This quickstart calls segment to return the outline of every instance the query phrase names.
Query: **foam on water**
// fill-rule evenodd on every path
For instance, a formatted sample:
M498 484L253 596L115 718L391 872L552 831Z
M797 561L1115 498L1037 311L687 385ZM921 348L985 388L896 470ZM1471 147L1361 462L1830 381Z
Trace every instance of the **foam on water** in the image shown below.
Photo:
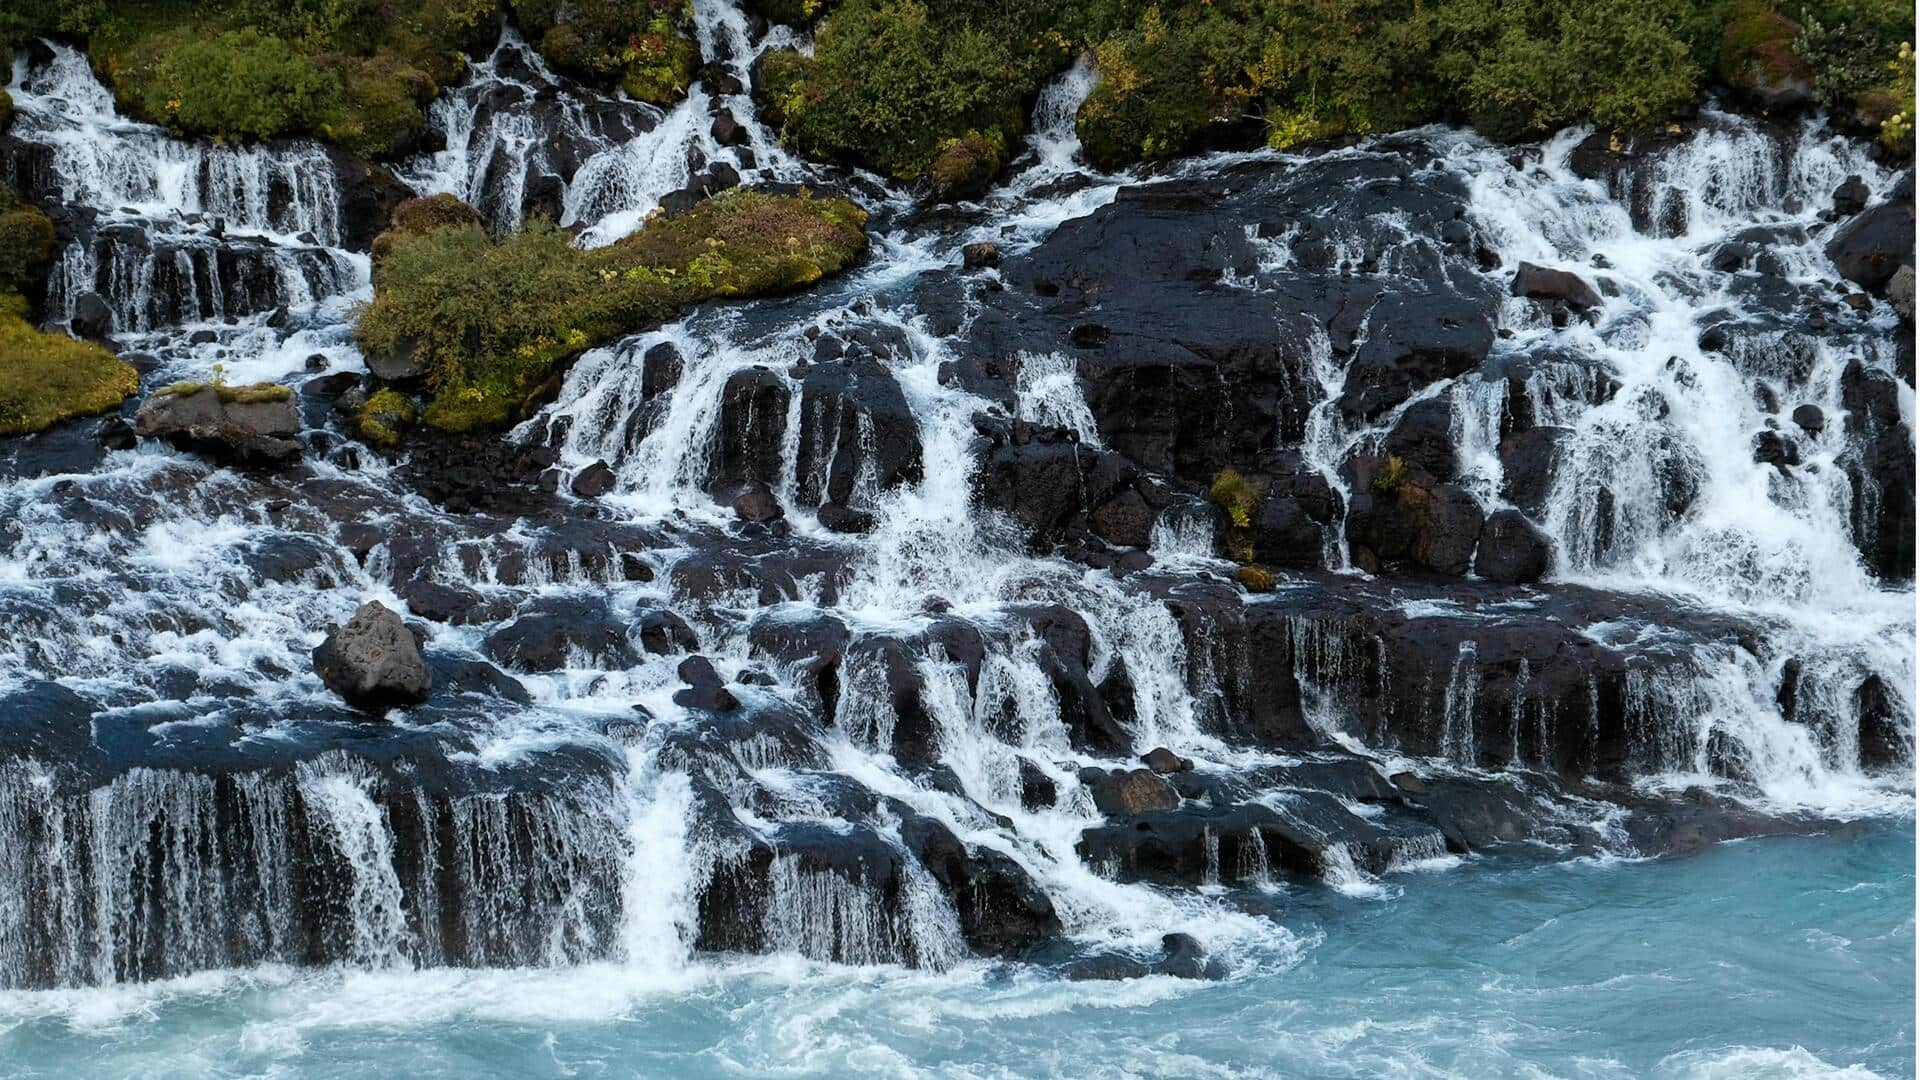
M838 723L808 748L826 767L796 768L776 740L731 742L724 769L669 742L693 724L668 657L642 656L617 670L576 648L559 670L522 677L528 700L480 718L397 712L399 730L460 730L472 743L457 759L502 772L584 744L611 766L605 785L536 796L399 797L371 767L340 754L228 789L209 777L140 771L97 789L84 806L54 801L44 773L9 773L0 784L0 820L42 845L0 852L0 957L51 956L56 984L160 982L0 995L0 1026L60 1056L71 1030L107 1028L170 1044L145 1018L246 1025L205 1052L208 1070L324 1060L373 1026L425 1029L458 1043L493 1025L545 1031L543 1067L602 1054L609 1029L708 1028L707 1047L668 1044L661 1059L698 1068L905 1069L929 1039L996 1061L971 1035L983 1019L1016 1028L1000 1070L1120 1071L1125 1055L1154 1054L1173 1067L1244 1056L1232 1019L1303 1071L1504 1072L1534 1040L1564 1066L1564 1046L1493 1006L1456 1034L1425 1014L1330 1018L1287 983L1357 916L1293 917L1259 832L1197 892L1126 883L1079 852L1096 813L1076 768L1115 763L1073 749L1026 608L1060 604L1086 623L1088 676L1127 675L1126 735L1226 771L1280 760L1228 744L1211 723L1217 679L1164 602L1103 572L1030 552L1017 525L975 504L977 413L1070 429L1089 450L1103 441L1068 353L1013 359L1010 409L941 378L956 350L906 298L913 282L953 266L968 239L1024 246L1112 199L1123 179L1083 169L1071 119L1095 77L1081 60L1041 94L1022 171L986 199L1004 233L884 231L867 266L802 296L745 310L716 306L586 354L519 441L559 429L563 473L606 462L617 480L602 509L635 530L715 529L732 518L714 499L730 389L743 374L786 393L772 486L801 538L845 559L844 571L769 605L753 594L687 600L670 573L696 544L646 546L661 573L630 581L616 558L547 560L530 525L464 538L373 460L353 472L312 464L384 522L448 529L439 577L503 602L601 597L623 621L651 608L683 609L724 678L765 667L744 629L701 606L840 618L854 640L921 633L947 612L982 631L978 683L934 640L910 657L954 792L899 762L885 670L851 651L837 662ZM1602 255L1617 286L1590 325L1545 326L1517 304L1503 312L1513 351L1549 342L1601 356L1620 384L1603 403L1549 370L1526 381L1542 422L1574 430L1573 464L1556 472L1545 522L1559 540L1558 578L1612 589L1673 591L1772 621L1774 652L1703 648L1686 669L1633 684L1648 788L1710 785L1837 817L1898 813L1905 795L1860 775L1842 688L1877 673L1903 705L1913 677L1911 592L1882 589L1858 562L1844 487L1783 483L1749 453L1762 414L1743 370L1699 346L1698 310L1739 303L1708 271L1712 243L1756 221L1804 226L1841 176L1891 181L1855 147L1809 127L1781 152L1746 122L1724 117L1648 181L1684 208L1684 231L1637 230L1622 200L1570 172L1575 131L1548 143L1528 168L1470 136L1430 132L1502 261L1583 268ZM35 599L31 613L0 625L0 686L43 679L102 704L109 724L159 708L174 725L242 723L262 743L337 721L305 654L367 597L403 607L381 571L390 551L349 554L328 525L265 509L239 478L146 444L89 473L0 484L0 587ZM225 310L151 315L152 267L109 269L104 287L128 328L160 335L215 321L235 379L284 376L313 350L357 368L345 323L370 282L364 255L342 252L326 152L315 146L237 149L176 140L120 118L76 51L56 45L52 66L13 71L18 133L51 146L70 200L211 244L195 213L332 270L284 274L275 301L303 308L305 324L284 333L256 312L228 327ZM510 226L544 185L587 245L626 235L703 163L738 154L712 141L704 86L668 111L579 94L510 31L431 111L448 147L403 169L418 190L456 193ZM1210 991L1162 978L1088 987L969 958L956 911L885 814L841 820L820 772L886 798L1017 864L1050 897L1071 947L1155 959L1168 932L1194 935L1231 977ZM902 902L780 850L769 862L768 959L717 959L697 951L700 891L739 854L692 828L701 783L735 796L733 817L777 840L787 825L869 830L900 857ZM845 446L803 446L808 334L857 327L899 342L883 361L905 404L922 468L889 488L873 475L873 418L862 411ZM248 835L268 848L215 853L205 840L236 804L324 849L338 873L331 969L295 972L278 827ZM1436 835L1407 836L1372 873L1343 842L1327 847L1322 878L1396 921L1449 892L1406 872L1453 866ZM1364 664L1304 621L1291 638L1308 722L1394 771L1414 764L1354 725L1334 673ZM1338 468L1404 411L1356 425L1333 403L1347 375L1325 334L1307 344L1321 399L1307 420L1306 457L1345 495ZM1498 393L1471 374L1447 386L1470 487L1491 507L1500 503ZM1444 680L1437 771L1474 776L1479 671L1469 642ZM1731 1066L1822 1068L1830 1058L1794 1048L1687 1048L1587 1070L1712 1075ZM1215 567L1211 512L1197 504L1156 520L1151 553L1174 568ZM758 48L737 5L699 0L694 25L704 51L743 78ZM755 118L748 95L727 95L766 180L812 177ZM858 464L848 503L873 521L853 540L822 527L825 480L841 453ZM1787 397L1841 413L1837 374L1849 359L1822 345ZM1673 521L1647 448L1698 475L1696 512ZM436 625L428 651L443 662L484 656L479 629ZM1796 723L1783 717L1773 691L1788 655L1812 672ZM188 913L159 945L142 940L141 889ZM1080 1009L1148 1025L1091 1047L1072 1038ZM62 253L65 297L104 279L92 248ZM269 581L254 571L257 552L280 543L314 547ZM1748 785L1727 784L1713 771L1716 736L1741 748ZM1392 220L1385 268L1417 266L1418 237ZM1022 805L1022 760L1055 782L1052 805ZM256 868L247 897L222 896L221 858ZM1152 1025L1201 1001L1211 1021L1195 1035ZM1590 626L1596 641L1659 645L1653 628ZM581 152L565 162L536 147L550 127ZM212 349L169 357L170 372L205 373ZM1836 437L1808 449L1831 476L1845 450ZM1611 542L1594 542L1599 489L1610 492ZM776 686L738 692L805 701L792 671ZM1786 254L1809 274L1826 271L1812 242ZM1244 156L1183 162L1174 175L1204 175ZM1451 605L1408 603L1408 617L1462 617ZM184 671L196 696L153 704ZM1337 227L1331 242L1356 257L1361 236ZM1330 1001L1362 998L1336 974ZM52 497L69 480L87 499Z

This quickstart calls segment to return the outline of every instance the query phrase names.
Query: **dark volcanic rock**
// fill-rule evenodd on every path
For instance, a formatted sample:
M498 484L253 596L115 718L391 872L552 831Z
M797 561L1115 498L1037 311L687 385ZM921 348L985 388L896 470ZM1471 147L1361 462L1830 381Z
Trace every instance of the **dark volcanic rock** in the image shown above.
M209 386L186 393L155 393L143 403L134 421L135 432L142 437L163 439L173 445L225 461L268 463L284 461L300 454L301 418L291 395L257 398L247 394L266 387L237 387L238 397L227 389Z
M420 653L415 638L397 614L375 601L368 601L345 624L332 628L323 642L312 651L314 670L328 687L356 708L382 714L387 708L423 702L432 684L432 676Z
M1511 286L1512 295L1539 300L1559 300L1576 310L1585 310L1600 306L1600 296L1589 283L1576 274L1523 262L1519 266Z
M1179 804L1179 796L1155 773L1159 770L1149 768L1109 772L1097 772L1087 781L1097 808L1104 814L1111 816L1127 816L1156 811L1171 810Z
M1523 514L1511 509L1497 511L1486 519L1475 555L1474 572L1482 578L1504 584L1536 582L1546 571L1550 561L1552 546L1550 538Z

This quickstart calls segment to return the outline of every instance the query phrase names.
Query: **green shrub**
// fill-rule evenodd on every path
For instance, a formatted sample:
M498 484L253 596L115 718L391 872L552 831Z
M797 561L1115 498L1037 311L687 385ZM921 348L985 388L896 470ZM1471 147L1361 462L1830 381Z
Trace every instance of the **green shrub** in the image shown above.
M99 345L36 330L24 320L25 303L17 296L0 297L0 437L37 432L63 420L113 410L138 389L138 373Z
M1243 74L1258 62L1261 37L1256 20L1263 14L1257 4L1177 8L1167 15L1159 5L1148 8L1137 25L1100 43L1095 54L1102 77L1076 116L1076 129L1088 158L1100 166L1113 167L1133 159L1163 157L1183 151L1211 126L1231 121L1247 111L1254 90Z
M86 0L29 0L75 9L57 17L62 32L88 34L91 61L129 112L183 133L242 139L304 134L325 138L364 156L404 153L425 128L424 105L464 69L463 50L485 44L497 31L501 0L229 0L199 4L175 0L128 0L85 12Z
M1262 499L1258 489L1234 469L1223 469L1215 475L1210 484L1209 495L1212 502L1226 513L1229 523L1236 528L1250 528L1259 515Z
M204 39L187 28L144 38L119 58L113 75L123 102L132 112L177 131L233 139L263 139L315 131L344 111L340 75L323 67L286 40L251 29L224 32Z
M746 0L745 8L773 22L797 26L806 25L821 15L830 4L830 0Z
M450 224L422 232L389 234L374 301L361 313L357 333L363 350L411 356L422 366L431 395L423 419L434 427L458 431L504 423L545 384L559 364L587 349L665 318L684 306L710 298L761 295L802 287L854 263L866 250L865 214L845 200L779 196L738 189L707 200L679 218L656 217L637 233L603 249L574 248L566 234L543 220L497 242L475 224Z
M957 140L980 139L997 132L1001 146L1023 131L1027 105L1047 76L1063 67L1071 55L1071 39L1057 27L1063 13L1037 0L1009 0L1001 5L970 0L931 5L915 0L843 0L819 26L812 58L793 53L768 57L762 66L759 89L786 142L806 154L849 161L902 180L921 178ZM975 163L991 160L997 172L1001 151L976 156Z
M1436 9L1443 42L1434 67L1474 126L1496 138L1534 138L1567 124L1590 120L1612 127L1641 127L1667 122L1675 107L1695 96L1703 72L1695 57L1695 37L1704 31L1693 6L1668 0L1593 0L1580 4L1538 4L1523 0L1450 0Z
M602 85L619 84L631 97L665 106L684 95L698 63L697 49L687 35L691 24L691 8L687 0L512 0L513 15L547 61L557 72Z
M14 104L10 94L5 88L0 88L0 135L4 135L10 126L14 111Z
M1913 11L1911 5L1880 0L1824 0L1802 8L1803 33L1793 41L1793 51L1812 69L1815 98L1845 121L1874 133L1901 157L1911 155L1911 131L1914 108Z
M1409 476L1408 469L1404 460L1397 456L1388 456L1368 484L1370 489L1375 495L1396 496L1405 486Z

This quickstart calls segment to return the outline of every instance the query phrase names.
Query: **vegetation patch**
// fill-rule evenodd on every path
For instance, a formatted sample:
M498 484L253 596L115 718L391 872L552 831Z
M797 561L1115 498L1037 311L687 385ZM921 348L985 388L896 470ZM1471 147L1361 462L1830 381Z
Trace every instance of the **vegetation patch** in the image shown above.
M36 294L49 268L55 241L55 231L49 218L36 207L20 199L10 186L0 182L0 297L13 293L26 295Z
M403 432L417 420L417 408L412 399L391 388L382 388L367 398L358 411L356 417L356 429L363 440L373 445L388 448L398 445Z
M362 348L371 353L409 356L424 370L429 395L422 419L434 427L457 431L503 424L545 385L560 364L587 349L662 320L688 305L712 298L766 295L801 288L852 264L866 252L865 213L845 199L774 195L739 188L709 199L678 218L655 217L634 235L601 249L576 249L566 234L543 220L498 240L473 223L386 236L375 300L361 312L357 332Z
M1237 568L1234 573L1234 580L1244 587L1249 593L1271 593L1275 588L1277 583L1275 575L1270 571L1260 566L1246 565Z
M424 106L465 70L465 53L491 44L503 20L511 15L556 71L661 105L682 97L698 64L689 0L212 0L13 0L0 6L0 47L8 50L34 37L55 34L86 39L91 60L129 113L182 134L238 140L308 135L327 139L363 156L393 156L409 151L425 131Z
M812 57L793 52L765 57L756 81L770 119L781 126L783 139L805 154L848 161L904 181L925 177L943 157L947 183L957 172L998 171L1008 141L1022 134L1028 109L1045 80L1070 62L1078 43L1087 40L1092 7L1126 6L1038 0L960 0L843 0L819 23ZM967 145L953 154L957 141Z
M217 381L205 381L187 380L170 384L155 391L156 396L163 395L188 396L208 390L216 390L218 399L223 404L255 404L279 402L290 400L292 395L291 388L283 384L267 382L233 386Z
M36 433L60 421L113 410L139 389L136 370L99 345L36 330L24 319L25 305L19 296L0 295L0 437Z
M682 98L699 63L698 51L689 36L692 18L690 0L512 0L512 14L524 32L556 72L604 86L618 85L632 97L662 106Z
M1403 459L1398 456L1388 456L1370 482L1369 487L1374 494L1391 497L1396 497L1405 486L1409 475L1407 466Z

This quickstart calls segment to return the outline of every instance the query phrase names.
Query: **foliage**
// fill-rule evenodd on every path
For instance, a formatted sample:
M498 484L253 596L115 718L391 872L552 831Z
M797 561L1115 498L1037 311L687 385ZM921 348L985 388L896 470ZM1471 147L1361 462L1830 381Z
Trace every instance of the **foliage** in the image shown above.
M0 295L0 437L38 432L62 420L112 410L138 389L138 372L97 344L36 330L24 320L25 304L19 296Z
M1913 10L1910 5L1879 0L1826 0L1803 8L1804 31L1792 43L1793 51L1812 68L1814 95L1819 102L1860 127L1877 133L1883 143L1903 157L1911 154L1914 105Z
M489 40L498 24L500 0L232 0L197 4L179 0L139 0L94 5L84 0L28 0L60 11L37 17L39 31L87 35L91 60L130 113L182 133L241 139L307 134L327 139L365 156L405 153L425 130L423 106L464 69L462 50Z
M175 129L233 139L263 139L315 130L342 110L342 83L337 73L324 69L286 40L251 29L224 32L204 39L187 28L143 38L117 60L116 81L131 98L134 111Z
M635 98L664 105L680 98L690 83L698 62L697 50L686 34L691 24L691 8L688 0L511 0L512 11L518 23L556 72L603 85L618 84Z
M14 109L13 101L10 93L5 88L0 88L0 135L4 135L12 121Z
M35 294L45 274L53 251L55 235L52 223L37 207L21 201L10 187L0 182L0 296L10 293Z
M903 180L924 176L953 141L997 132L1000 145L1023 130L1027 104L1047 77L1070 60L1072 40L1058 28L1060 21L1071 17L1072 4L1053 5L1037 0L961 0L929 5L917 0L843 0L819 26L812 57L794 53L772 55L762 64L759 87L771 118L782 125L783 139L806 154L847 160ZM999 151L983 157L998 166Z
M1258 489L1234 469L1223 469L1214 476L1210 484L1209 495L1211 501L1225 512L1231 525L1236 528L1249 528L1259 513L1262 500Z
M1376 495L1395 496L1400 492L1408 480L1408 469L1403 459L1397 456L1388 456L1368 485L1370 489Z
M424 369L430 396L423 419L433 426L458 431L505 422L549 378L559 364L589 348L667 317L682 306L710 298L761 295L801 287L846 267L866 252L865 214L846 201L735 190L716 196L677 218L656 217L637 233L603 249L581 250L550 223L539 222L496 241L475 224L456 224L386 237L376 298L360 315L358 340L368 352L411 355Z
M1677 105L1693 98L1703 71L1694 58L1693 35L1702 32L1691 6L1667 0L1594 0L1580 5L1541 5L1519 0L1452 0L1438 8L1443 44L1434 68L1476 128L1498 138L1536 137L1563 125L1590 119L1613 127L1642 127L1667 121Z
M412 399L390 388L382 388L367 398L357 413L356 428L362 439L374 445L391 448L399 443L402 432L416 421L417 409Z

